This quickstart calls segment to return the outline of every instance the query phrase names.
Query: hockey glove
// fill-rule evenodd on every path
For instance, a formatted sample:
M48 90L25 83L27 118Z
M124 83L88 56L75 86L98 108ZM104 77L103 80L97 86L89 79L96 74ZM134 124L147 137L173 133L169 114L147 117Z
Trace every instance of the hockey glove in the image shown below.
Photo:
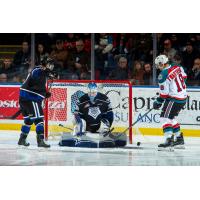
M153 109L158 110L162 105L162 103L157 101L157 100L153 102Z
M47 92L45 97L47 98L51 97L51 93L49 92Z

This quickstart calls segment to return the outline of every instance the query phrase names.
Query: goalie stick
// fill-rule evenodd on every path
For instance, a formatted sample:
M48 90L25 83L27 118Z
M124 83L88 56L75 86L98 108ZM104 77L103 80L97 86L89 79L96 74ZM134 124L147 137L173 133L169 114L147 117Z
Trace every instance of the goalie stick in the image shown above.
M115 128L111 128L108 132L102 133L103 137L105 137L109 135L114 129ZM73 131L73 129L65 126L62 124L57 125L68 130Z

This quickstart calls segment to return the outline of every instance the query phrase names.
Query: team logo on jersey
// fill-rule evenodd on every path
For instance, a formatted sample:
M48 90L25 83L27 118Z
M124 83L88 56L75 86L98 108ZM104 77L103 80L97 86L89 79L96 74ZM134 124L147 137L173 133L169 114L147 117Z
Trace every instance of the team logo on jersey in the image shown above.
M160 85L160 90L164 90L164 85Z
M158 80L161 80L162 79L162 75L161 73L158 77Z
M101 114L101 112L99 108L100 107L90 107L88 112L89 113L87 114L95 119Z

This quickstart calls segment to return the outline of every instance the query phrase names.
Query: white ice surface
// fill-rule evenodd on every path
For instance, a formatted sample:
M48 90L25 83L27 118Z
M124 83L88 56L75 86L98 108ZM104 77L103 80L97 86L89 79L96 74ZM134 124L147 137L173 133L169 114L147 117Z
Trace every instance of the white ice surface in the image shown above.
M19 132L15 131L0 131L0 166L8 166L12 165L17 166L23 166L25 165L36 166L40 165L45 166L111 166L172 166L200 166L200 138L192 138L186 137L185 140L186 146L185 144L186 149L177 149L173 152L162 152L157 150L157 145L163 141L163 137L150 136L143 136L139 135L134 138L134 145L128 145L129 148L124 149L120 148L99 149L83 148L62 147L58 146L58 140L49 140L48 143L52 145L50 149L41 149L37 148L35 134L31 132L28 137L27 141L31 143L30 147L26 148L22 148L18 147L17 143L19 136ZM141 147L136 149L136 142L141 141Z

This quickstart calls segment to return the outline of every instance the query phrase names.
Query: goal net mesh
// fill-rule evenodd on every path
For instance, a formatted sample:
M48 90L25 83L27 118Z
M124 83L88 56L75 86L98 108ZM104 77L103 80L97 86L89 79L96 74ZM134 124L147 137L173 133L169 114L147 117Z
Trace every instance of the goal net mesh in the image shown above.
M73 129L73 115L76 105L77 101L83 94L87 93L87 86L90 81L85 81L81 82L81 80L77 81L69 81L59 80L49 84L50 91L52 95L46 102L46 106L45 129L45 137L48 138L58 136L65 132L71 132L71 129ZM131 86L128 81L103 81L91 81L96 83L98 87L98 91L105 94L110 99L112 108L114 113L114 120L112 126L114 128L113 132L122 132L130 126L132 122L132 97ZM132 130L131 128L125 133L129 135L129 142L132 143Z

